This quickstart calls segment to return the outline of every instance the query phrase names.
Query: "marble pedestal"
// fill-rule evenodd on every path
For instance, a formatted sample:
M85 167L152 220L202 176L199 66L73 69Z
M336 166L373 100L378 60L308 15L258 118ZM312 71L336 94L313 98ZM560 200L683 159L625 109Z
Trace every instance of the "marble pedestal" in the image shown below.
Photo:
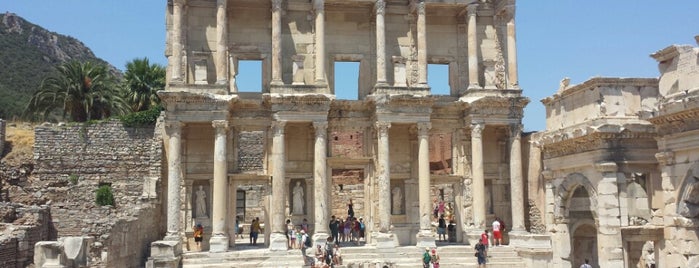
M288 249L288 243L287 239L285 235L281 233L270 233L269 249L271 252L286 253Z
M319 234L314 234L311 239L312 239L314 248L317 245L322 245L326 243L327 242L327 238L330 237L330 234L326 233L317 233Z
M378 249L394 249L399 245L397 236L395 234L391 233L374 232L370 235L372 235L373 241L375 241L376 247Z
M229 246L229 238L226 236L216 235L218 236L212 236L209 241L209 252L215 253L216 252L225 252L228 250Z
M416 236L417 244L416 246L419 248L423 248L428 247L432 248L436 247L436 237L434 233L432 231L428 230L422 230L418 232Z

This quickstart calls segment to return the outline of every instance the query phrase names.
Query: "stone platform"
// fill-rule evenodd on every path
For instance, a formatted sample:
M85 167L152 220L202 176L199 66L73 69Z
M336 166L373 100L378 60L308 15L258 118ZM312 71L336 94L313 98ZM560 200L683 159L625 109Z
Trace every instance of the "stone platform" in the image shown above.
M197 252L183 253L183 268L212 268L235 267L311 267L304 266L300 251L297 249L284 252L271 252L267 249L238 249L240 250L221 253ZM422 267L421 258L424 248L418 248L414 246L399 247L391 250L379 249L372 246L362 246L358 247L342 247L343 264L337 267L375 268L377 264L384 265L394 268ZM436 248L441 259L440 266L447 268L454 267L477 267L477 261L474 255L475 251L471 245L449 245ZM512 246L490 248L489 253L490 257L487 266L493 268L523 267L524 263ZM306 253L310 256L314 253L310 250Z

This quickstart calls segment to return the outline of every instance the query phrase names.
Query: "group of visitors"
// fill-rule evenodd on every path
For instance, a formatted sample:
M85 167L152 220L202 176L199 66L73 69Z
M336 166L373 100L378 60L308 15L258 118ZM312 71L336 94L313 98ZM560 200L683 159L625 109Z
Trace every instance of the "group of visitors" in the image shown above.
M365 224L362 218L357 218L348 215L347 219L337 218L333 215L329 224L330 231L331 233L331 237L335 243L345 242L349 242L354 243L359 246L360 240L365 238Z
M485 229L477 243L475 247L476 252L475 256L478 260L479 267L485 267L486 262L486 258L489 257L488 253L488 249L490 242L490 237L488 233L488 229ZM503 246L502 241L502 234L505 229L505 225L503 221L498 217L496 217L492 224L493 230L493 246Z
M316 249L312 257L307 256L306 249L311 248L312 244L308 236L304 231L304 235L302 238L302 256L304 259L304 265L309 265L315 268L322 268L333 267L337 265L342 265L342 255L341 250L339 244L335 243L333 237L328 237L324 245L318 244L316 245Z
M304 234L308 234L308 223L307 219L303 219L302 223L299 225L294 225L290 219L286 219L285 232L287 238L288 244L288 249L302 249L302 237Z
M426 247L422 257L423 268L439 268L439 264L440 258L438 254L436 253L436 249L431 249L431 254L430 252L430 248Z

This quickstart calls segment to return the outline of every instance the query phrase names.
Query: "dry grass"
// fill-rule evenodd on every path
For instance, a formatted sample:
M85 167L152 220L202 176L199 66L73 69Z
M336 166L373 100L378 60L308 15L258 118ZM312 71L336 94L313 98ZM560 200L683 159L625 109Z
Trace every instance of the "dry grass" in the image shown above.
M33 148L35 139L34 132L34 125L27 123L22 123L18 122L14 123L10 122L7 127L6 132L6 150L7 154L2 158L2 162L11 166L18 166L24 163L29 163L33 161Z

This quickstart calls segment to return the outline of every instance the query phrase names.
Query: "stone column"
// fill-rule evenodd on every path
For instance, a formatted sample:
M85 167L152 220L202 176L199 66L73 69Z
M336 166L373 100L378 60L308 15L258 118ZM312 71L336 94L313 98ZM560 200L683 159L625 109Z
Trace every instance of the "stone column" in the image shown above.
M621 227L619 201L619 192L617 184L617 174L618 168L616 163L612 162L601 162L595 164L595 168L600 172L602 178L598 185L597 199L598 229L597 239L599 263L600 267L624 267L624 256L621 232Z
M421 86L427 86L427 52L426 29L426 17L425 4L424 0L419 0L416 4L416 10L418 15L417 22L417 43L418 49L417 53L418 69L418 84Z
M314 3L315 15L316 13L315 22L315 29L316 27L315 40L316 44L315 51L315 76L316 84L323 84L327 81L325 80L326 72L325 68L326 66L325 36L324 5L324 0L315 0Z
M385 22L384 18L385 14L385 4L384 0L377 0L375 5L376 15L376 68L377 78L376 85L386 85L386 68L385 29Z
M477 229L481 229L485 228L486 212L484 173L482 132L485 127L485 123L472 123L471 128L472 169L473 187L472 185L473 195L473 213L474 225Z
M183 124L178 121L168 121L165 125L166 134L168 135L168 170L167 221L167 231L165 239L166 240L180 241L180 234L183 230L181 224L181 201L180 190L182 182L181 157L181 132Z
M214 175L212 191L213 201L212 208L212 235L210 239L210 252L224 252L228 250L229 240L226 221L227 215L228 191L227 148L228 120L215 120L211 123L215 130L214 157Z
M227 48L228 37L227 32L227 0L217 0L217 22L216 35L217 39L216 48L216 58L215 62L216 68L216 84L221 85L227 84L228 63Z
M314 163L314 189L316 189L314 193L315 199L314 203L315 225L315 232L312 239L317 242L326 239L329 235L329 222L330 204L328 191L324 191L328 188L328 176L326 158L327 160L327 132L328 122L313 122L313 126L315 130Z
M522 128L522 124L513 124L510 129L510 182L512 217L512 231L519 232L526 232L524 220L524 193L522 173L521 137Z
M467 32L468 30L468 61L469 89L474 88L481 88L478 81L479 77L478 62L478 49L477 18L477 14L478 4L472 4L467 7L468 25Z
M172 28L172 47L171 55L172 53L171 68L171 80L174 82L183 82L182 73L182 54L183 50L182 37L183 11L186 0L174 0L173 3Z
M271 157L272 167L272 189L270 215L270 241L269 245L271 251L287 251L287 243L285 231L285 209L287 190L285 180L285 135L284 133L286 121L273 121L272 126L273 136Z
M417 236L417 244L418 248L429 247L435 247L435 236L431 229L432 203L430 197L430 177L429 154L429 131L431 127L431 122L417 122L418 138L418 192L419 204L420 226L420 230Z
M378 196L379 200L378 204L379 218L379 231L385 233L389 231L390 223L390 172L389 139L389 130L391 123L389 122L381 121L376 123L378 138L378 154L377 158L378 166Z
M282 1L284 0L272 0L272 58L271 62L272 68L272 78L271 85L283 85L282 76L282 59L281 61L282 53L281 49L282 45L281 28L282 27L281 23Z
M508 86L511 88L518 88L518 80L517 57L516 45L515 22L515 6L511 5L504 8L508 19L507 26L507 57Z

